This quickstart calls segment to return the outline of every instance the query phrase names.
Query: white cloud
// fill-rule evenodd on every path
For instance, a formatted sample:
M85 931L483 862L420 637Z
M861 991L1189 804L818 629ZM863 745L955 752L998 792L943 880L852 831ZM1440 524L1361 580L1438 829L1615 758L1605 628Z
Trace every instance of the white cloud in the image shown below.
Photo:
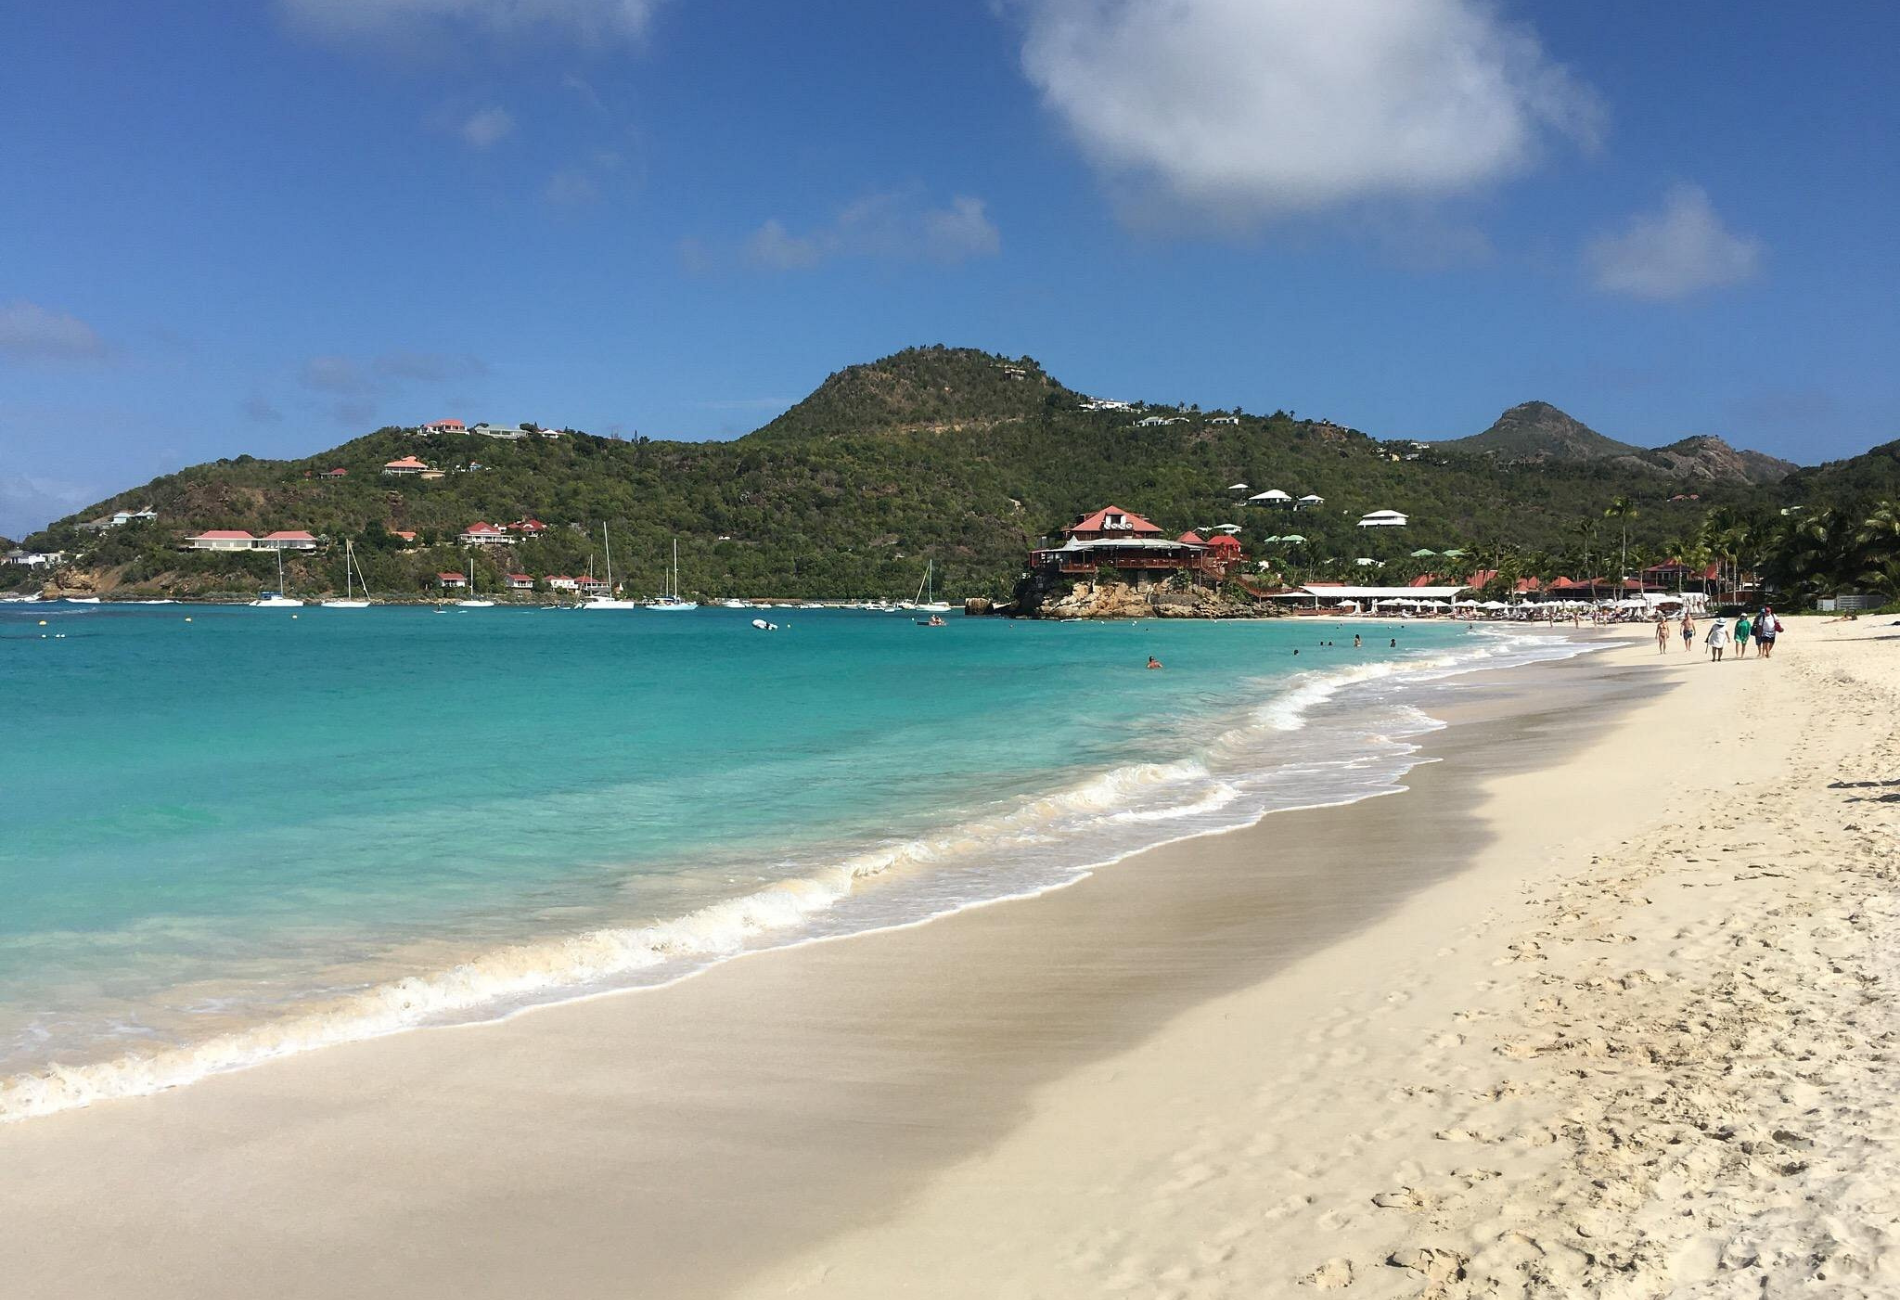
M659 0L279 0L280 9L292 26L326 40L349 44L407 44L447 30L463 30L504 41L543 36L592 47L632 41L644 35Z
M1702 290L1738 283L1753 277L1759 269L1764 249L1758 240L1729 231L1714 210L1704 189L1680 183L1669 190L1659 211L1634 215L1617 231L1600 236L1591 243L1585 253L1597 289L1658 302L1683 298Z
M1027 25L1021 60L1026 75L1097 167L1118 185L1130 206L1171 206L1191 220L1241 224L1370 200L1446 196L1528 168L1552 131L1594 147L1602 118L1595 96L1547 57L1529 30L1502 22L1483 0L1018 0Z
M476 112L463 121L459 128L459 132L465 142L475 149L487 149L514 134L516 127L515 119L505 108L494 106Z
M104 342L91 326L75 316L51 310L23 298L0 305L0 354L34 358L81 359L102 356L106 350Z
M773 270L799 269L816 265L823 257L816 239L792 235L780 220L773 218L766 221L747 238L744 251L747 261L756 266Z
M776 217L766 221L749 236L744 247L745 260L758 267L775 270L803 269L835 258L866 258L895 262L929 261L947 265L1000 252L1000 233L987 214L983 200L969 196L955 196L947 207L928 207L915 188L871 194L842 208L832 223L806 233L795 233Z

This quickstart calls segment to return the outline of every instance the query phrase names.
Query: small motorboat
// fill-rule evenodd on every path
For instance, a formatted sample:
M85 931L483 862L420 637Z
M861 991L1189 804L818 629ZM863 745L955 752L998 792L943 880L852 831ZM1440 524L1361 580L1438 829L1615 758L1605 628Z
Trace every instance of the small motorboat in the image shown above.
M778 630L778 625L770 622L762 618L755 618L751 621L751 625L754 629L762 631L773 631Z

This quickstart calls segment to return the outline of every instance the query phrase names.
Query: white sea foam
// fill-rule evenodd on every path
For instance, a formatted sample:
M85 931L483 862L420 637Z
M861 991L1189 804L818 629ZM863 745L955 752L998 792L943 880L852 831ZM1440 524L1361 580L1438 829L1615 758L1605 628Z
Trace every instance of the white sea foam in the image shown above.
M1484 635L1454 652L1313 672L1272 683L1273 694L1190 759L1123 766L925 835L865 849L833 862L794 863L790 875L761 889L666 920L502 947L451 967L387 982L202 1041L85 1065L51 1067L0 1081L0 1123L50 1114L110 1098L147 1094L300 1052L425 1026L492 1019L524 1008L612 989L664 982L757 948L913 923L973 905L1060 887L1095 869L1161 843L1247 825L1274 811L1341 804L1396 791L1418 748L1411 739L1441 725L1392 691L1474 669L1567 656L1585 647L1542 636ZM1314 726L1325 705L1352 691L1366 694L1365 706Z

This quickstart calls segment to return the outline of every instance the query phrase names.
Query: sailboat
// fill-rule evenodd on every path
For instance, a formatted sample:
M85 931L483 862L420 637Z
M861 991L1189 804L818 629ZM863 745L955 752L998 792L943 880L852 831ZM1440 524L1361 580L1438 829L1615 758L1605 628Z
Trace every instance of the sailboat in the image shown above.
M284 594L284 576L282 550L278 549L276 554L279 580L278 589L260 591L258 598L250 603L253 607L274 608L300 608L306 603L299 599L291 598Z
M678 546L677 539L673 541L673 562L670 591L646 603L645 608L658 611L674 611L698 609L698 603L682 599L679 593L678 562Z
M470 597L454 602L457 608L492 608L495 604L494 600L479 599L476 591L477 573L477 567L472 562L472 553L469 569Z
M367 579L364 579L365 595L360 599L354 597L352 579L353 575L360 577L360 572L353 557L353 546L351 541L346 538L346 597L342 599L332 599L321 602L323 608L348 609L360 609L369 607Z
M602 527L603 543L606 559L606 580L608 591L607 595L589 594L577 608L587 609L616 610L637 609L641 607L640 602L620 599L612 595L613 587L611 561L611 544L607 526L604 521Z
M934 561L927 560L926 572L911 607L920 611L939 612L948 612L952 607L949 602L936 600L934 594Z

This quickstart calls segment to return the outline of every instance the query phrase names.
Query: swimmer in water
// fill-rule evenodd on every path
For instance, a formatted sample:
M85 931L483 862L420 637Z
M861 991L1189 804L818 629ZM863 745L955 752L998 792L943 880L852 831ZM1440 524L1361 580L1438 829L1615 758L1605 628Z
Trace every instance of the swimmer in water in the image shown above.
M1160 669L1164 666L1152 655L1148 657L1146 666L1149 670Z

